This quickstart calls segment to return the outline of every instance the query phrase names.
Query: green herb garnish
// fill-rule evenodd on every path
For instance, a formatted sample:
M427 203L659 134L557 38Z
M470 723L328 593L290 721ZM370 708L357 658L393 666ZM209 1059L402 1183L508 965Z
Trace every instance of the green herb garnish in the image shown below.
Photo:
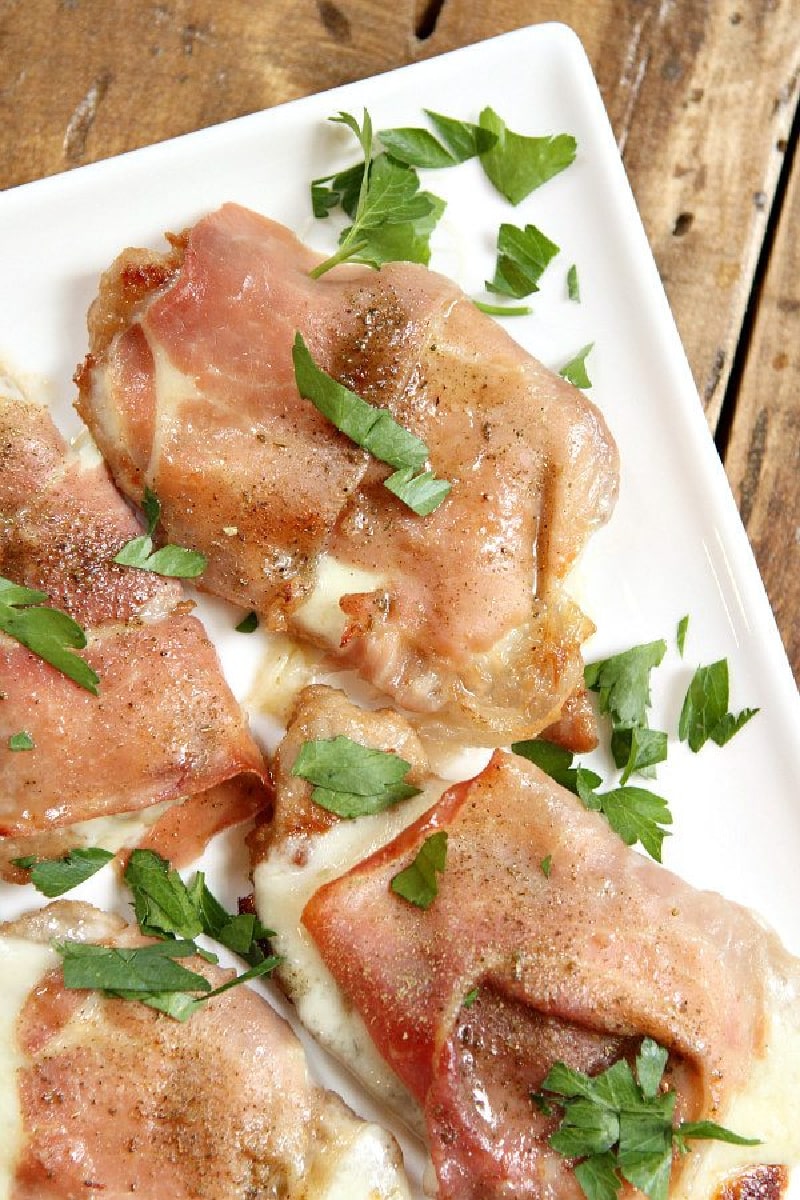
M561 1109L560 1127L549 1137L549 1145L564 1156L580 1160L574 1168L577 1181L588 1200L616 1200L625 1180L654 1200L667 1200L673 1159L673 1147L684 1153L690 1140L716 1140L739 1145L755 1145L759 1142L739 1135L711 1121L672 1123L677 1093L661 1090L668 1053L650 1038L643 1039L634 1074L626 1060L620 1060L593 1078L557 1061L531 1098L538 1109L550 1115Z
M29 732L23 730L9 736L8 741L8 746L9 750L18 752L21 751L29 751L35 748L34 740L32 736Z
M577 786L576 781L577 769L572 766L574 755L568 750L544 739L531 739L513 743L511 747L512 751L532 762L562 786L577 794ZM597 784L601 782L600 777L596 776Z
M535 225L529 224L522 228L504 222L500 227L497 240L497 258L494 279L485 283L488 291L520 299L538 290L539 279L549 263L559 252L559 247L542 233Z
M664 827L672 824L672 817L667 801L662 797L644 788L624 786L600 793L590 777L593 773L578 768L576 782L577 793L586 808L603 814L611 827L628 846L639 842L652 858L661 863L663 840L669 833Z
M604 792L598 791L602 784L601 777L587 768L573 766L573 754L569 751L539 738L512 744L512 751L533 762L558 783L578 796L588 810L601 812L618 835L629 845L639 842L656 861L661 861L662 844L667 832L663 827L672 824L672 817L666 800L644 788L624 786Z
M569 300L576 302L580 302L580 288L577 267L574 263L569 268L567 274L567 293Z
M419 169L437 169L451 167L457 165L457 159L434 135L424 128L412 127L381 130L378 135L383 146L391 158L407 166Z
M513 204L518 204L535 189L566 168L574 161L577 145L575 138L566 134L544 137L529 137L512 132L494 110L487 106L480 114L480 126L495 135L496 143L479 155L485 172L497 190Z
M258 617L256 611L250 611L235 627L236 631L242 633L250 633L255 631L259 625Z
M390 887L393 891L417 907L426 910L430 907L438 893L438 875L445 871L448 835L446 831L436 831L424 840L411 864L392 878Z
M624 785L634 772L651 778L655 773L651 768L667 759L668 739L665 732L644 727L635 726L628 728L615 728L612 733L611 750L616 766L624 768L620 781Z
M266 957L258 944L268 939L274 932L262 926L254 914L229 914L208 889L203 872L197 872L191 884L187 886L179 874L162 856L151 850L133 850L123 877L133 893L134 911L141 931L152 936L190 940L203 933L213 938L254 965L258 965Z
M127 542L113 559L115 563L144 570L167 577L180 578L197 578L207 567L207 558L199 552L173 545L167 545L154 551L152 536L160 518L161 506L157 498L149 488L145 488L142 507L147 519L147 532Z
M687 741L692 751L697 752L710 739L720 747L727 743L760 709L748 707L735 715L728 711L729 695L729 672L726 658L707 666L702 666L697 669L688 688L680 714L678 731L680 740Z
M361 125L351 114L343 112L330 120L346 126L355 134L362 148L364 161L345 172L312 181L312 206L316 216L325 216L339 204L351 216L352 224L342 233L338 250L311 271L312 278L318 278L333 267L345 261L356 261L375 266L399 257L427 264L430 256L429 237L444 208L444 201L421 190L416 171L386 154L375 154L372 121L365 109Z
M577 354L560 368L559 375L575 386L581 388L589 388L593 385L586 369L586 359L593 347L594 343L588 343L579 350Z
M140 929L147 935L161 937L179 937L185 940L192 940L204 930L196 905L180 875L161 855L151 850L138 849L131 852L124 874L124 880L133 893L134 912Z
M403 782L411 765L395 754L362 745L342 735L332 738L307 741L302 745L291 772L313 784L312 798L317 804L341 817L349 819L377 813L419 793L420 789Z
M274 935L274 931L262 925L255 913L230 914L206 886L204 873L198 870L189 889L200 917L203 932L246 960L253 966L259 965L266 957L261 945Z
M197 948L192 941L168 940L134 948L120 948L68 941L54 945L63 960L63 972L65 987L97 990L108 996L138 1000L181 1021L188 1019L202 1003L242 983L274 971L280 960L274 956L263 960L259 965L214 989L205 977L180 965L176 959L198 954Z
M437 479L431 470L417 474L428 459L428 448L422 440L399 425L387 410L372 405L334 379L315 364L299 331L295 336L292 353L297 387L302 397L309 400L334 426L376 458L397 469L383 484L418 515L428 515L445 499L452 486L449 482Z
M598 693L600 712L609 716L612 724L611 750L616 766L625 770L622 779L623 785L634 771L653 776L652 767L667 758L667 733L649 729L647 712L650 705L650 673L661 662L666 651L666 644L663 639L635 646L607 659L585 666L584 677L587 688Z
M437 169L453 167L490 149L497 142L497 136L481 126L425 110L427 115L441 137L441 142L424 128L410 127L381 130L378 136L384 148L391 158L417 169Z
M650 672L662 662L666 649L666 644L662 639L638 645L622 652L586 666L584 672L584 680L587 688L599 694L599 712L609 715L616 727L643 726L647 724L647 710L651 704L650 685Z
M540 869L545 878L549 879L552 872L552 855L548 854L540 861Z
M676 637L676 643L680 656L683 657L684 653L686 635L688 630L689 622L689 615L687 614L680 618L677 626Z
M462 1001L462 1007L467 1008L471 1008L475 1003L479 995L479 987L476 986L469 991L464 997Z
M510 317L530 315L533 311L531 307L526 305L509 305L491 304L477 300L472 301L478 309L487 315L501 317Z
M99 679L96 673L86 661L73 650L86 648L87 642L85 631L69 616L60 610L44 606L48 597L46 593L18 585L0 576L0 631L6 634L86 690L97 696Z
M30 882L44 895L50 898L62 895L76 887L95 874L114 857L114 853L98 847L72 849L59 859L49 860L40 859L35 856L27 856L12 860L13 865L30 871Z
M438 507L448 495L452 487L451 483L437 477L431 469L415 476L412 468L408 467L395 472L384 481L384 486L416 514L423 516L428 515Z
M426 109L426 114L447 146L456 163L461 163L490 150L497 143L497 135L482 126L454 118Z

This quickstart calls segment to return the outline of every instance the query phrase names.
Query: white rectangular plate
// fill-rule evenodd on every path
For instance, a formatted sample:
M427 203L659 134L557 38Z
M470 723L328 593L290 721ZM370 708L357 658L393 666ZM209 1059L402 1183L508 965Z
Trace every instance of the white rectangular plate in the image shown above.
M510 334L545 363L558 368L590 341L591 397L604 413L621 450L621 496L610 525L595 538L577 571L575 590L597 627L588 660L663 636L670 649L654 680L651 724L672 731L668 763L659 768L656 790L670 800L675 832L665 845L665 863L696 886L711 888L756 910L800 954L800 809L796 797L800 768L800 705L793 680L750 549L710 436L588 62L576 37L563 26L547 25L522 30L451 54L0 194L0 364L30 395L46 399L65 433L77 434L72 373L86 351L85 315L101 272L126 245L163 246L162 232L180 230L225 200L236 200L284 223L322 251L333 247L337 231L332 222L315 222L310 211L308 181L356 161L356 146L348 131L325 120L334 113L369 109L376 128L425 124L422 106L475 122L483 105L495 107L514 131L535 135L572 132L579 144L576 162L514 209L495 193L475 161L449 171L423 173L423 184L449 202L433 244L432 267L454 277L468 293L485 297L482 283L493 274L496 232L501 222L534 223L562 248L533 299L533 315L506 321ZM729 658L733 709L757 705L762 710L728 746L692 753L674 737L683 695L696 665ZM236 694L245 699L252 681L252 641L232 632L233 609L200 603ZM249 889L240 833L218 840L203 862L228 903ZM314 1054L315 1070L367 1115L377 1111L322 1055ZM0 887L0 917L43 902L32 888ZM105 871L75 894L126 908ZM674 631L683 614L691 616L684 660L677 654ZM573 262L579 268L581 303L567 299L566 272ZM422 1160L405 1139L415 1176Z

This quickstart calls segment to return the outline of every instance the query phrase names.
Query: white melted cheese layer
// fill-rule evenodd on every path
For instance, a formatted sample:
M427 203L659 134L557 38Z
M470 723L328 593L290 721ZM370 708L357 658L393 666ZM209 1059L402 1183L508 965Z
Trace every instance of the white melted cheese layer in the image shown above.
M732 1097L723 1114L716 1119L726 1127L741 1136L760 1140L756 1146L729 1145L721 1142L693 1142L694 1150L670 1200L700 1200L714 1195L721 1182L755 1164L783 1165L790 1169L800 1167L800 1121L798 1117L798 1097L800 1093L800 971L791 979L776 972L768 982L767 1030L763 1057L754 1060L747 1085Z
M17 1072L27 1061L18 1044L16 1026L21 1011L30 992L58 961L58 955L49 947L17 938L0 936L0 977L3 982L0 988L0 1200L7 1200L11 1195L17 1163L23 1140L22 1118L19 1105Z
M339 603L345 595L374 592L387 585L384 575L341 562L332 555L322 554L318 562L314 586L307 598L293 613L292 622L304 633L334 648L339 648L348 620Z
M349 1007L301 921L301 914L308 900L322 885L343 874L391 839L435 801L437 793L429 790L399 810L340 824L310 841L307 859L301 867L291 861L292 846L260 863L253 876L259 918L276 931L275 950L286 957L282 978L305 1027L416 1133L423 1134L421 1115L416 1103L377 1052L359 1015ZM712 1200L722 1181L756 1164L781 1164L790 1169L800 1166L800 1123L797 1119L797 1098L800 1093L800 973L789 979L776 972L769 981L767 1027L764 1054L753 1062L747 1085L734 1095L717 1121L740 1135L760 1140L757 1146L740 1146L710 1141L697 1141L670 1195L670 1200Z
M414 1099L376 1050L359 1014L348 1005L301 920L303 909L314 893L324 884L345 874L349 869L394 838L435 802L445 785L429 785L420 795L383 813L343 822L303 844L308 854L302 867L292 861L292 845L271 855L256 868L253 876L256 905L261 920L277 933L271 942L285 960L280 969L281 977L302 1022L311 1034L362 1081L369 1091L384 1101L414 1132L422 1133L422 1118Z
M179 412L183 402L188 399L198 399L200 395L195 380L175 366L158 338L150 338L146 325L142 325L152 355L154 372L153 379L159 414L155 422L154 437L147 474L151 480L157 473L163 447L163 438L171 433L174 422L179 420ZM103 408L104 413L114 409L115 405L105 404ZM105 380L105 371L100 375Z
M181 800L168 800L144 809L129 812L97 817L76 823L70 827L82 845L90 847L100 847L114 853L124 848L135 847L166 811Z
M306 1180L303 1195L318 1200L411 1200L411 1195L402 1168L399 1149L391 1136L377 1125L365 1123L348 1112L346 1122L333 1117L330 1144L321 1146Z

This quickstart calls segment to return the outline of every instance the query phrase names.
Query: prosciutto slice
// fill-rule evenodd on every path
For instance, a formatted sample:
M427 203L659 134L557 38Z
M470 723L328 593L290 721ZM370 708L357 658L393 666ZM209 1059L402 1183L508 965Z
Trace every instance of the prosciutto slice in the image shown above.
M338 993L340 1006L357 1014L357 1025L421 1112L441 1200L537 1200L581 1197L570 1163L547 1144L558 1122L536 1110L530 1099L556 1060L593 1075L623 1057L632 1062L645 1035L669 1049L666 1081L678 1093L676 1119L748 1122L736 1132L763 1139L764 1148L739 1150L731 1162L722 1157L714 1185L736 1165L747 1174L754 1163L800 1160L800 1138L771 1138L770 1130L787 1102L779 1077L795 1080L800 1046L798 965L750 913L714 894L698 891L626 846L601 817L520 757L497 750L480 775L446 789L422 814L416 806L380 835L365 836L367 855L350 853L343 821L323 831L314 819L309 787L290 773L303 740L338 733L386 749L389 730L380 714L356 714L343 697L306 695L276 759L276 825L253 839L256 893L263 917L279 929L278 948L288 957L283 976L305 1017L310 939ZM447 831L447 860L435 901L424 911L392 892L390 881L411 862L427 835ZM706 1146L674 1164L672 1194L700 1200L714 1191L702 1171ZM295 896L296 907L283 910L284 898ZM292 933L299 915L303 933Z
M265 767L239 707L224 680L214 649L178 582L112 563L121 546L142 531L95 455L69 451L46 410L7 390L0 393L0 576L48 594L48 605L65 611L87 631L88 646L83 653L101 679L96 697L9 637L0 633L0 678L4 695L0 709L0 743L22 729L32 736L32 750L0 755L0 868L7 877L20 878L9 860L27 853L54 855L86 841L92 830L82 823L183 801L189 805L183 820L174 812L148 831L149 843L168 850L173 861L182 862L195 855L212 833L252 814L267 801L263 788Z
M585 396L530 357L448 280L415 264L337 268L315 282L308 274L320 259L284 228L230 203L201 220L163 255L127 250L106 273L89 317L90 353L78 373L79 407L122 489L137 502L148 484L162 501L164 530L170 539L203 551L211 561L202 586L261 614L268 625L320 644L432 730L492 746L533 734L556 720L566 699L582 682L581 644L593 627L564 589L563 580L592 531L608 518L617 492L617 450L601 416ZM318 365L427 442L434 471L454 483L449 497L428 517L415 516L382 486L390 470L340 435L296 390L290 348L299 330Z
M142 1200L248 1200L279 1196L289 1200L331 1200L340 1195L356 1200L410 1200L394 1139L375 1126L359 1120L338 1098L309 1079L303 1049L287 1023L243 984L206 1003L184 1024L139 1003L65 988L57 955L44 947L52 940L72 939L129 947L141 940L134 930L86 905L63 901L0 928L0 954L5 970L29 971L32 962L38 966L28 989L17 986L18 1013L4 1056L17 1058L16 1075L0 1077L11 1094L4 1095L4 1193L12 1200L70 1200L97 1195L120 1197L134 1194ZM192 958L186 963L217 987L231 975Z

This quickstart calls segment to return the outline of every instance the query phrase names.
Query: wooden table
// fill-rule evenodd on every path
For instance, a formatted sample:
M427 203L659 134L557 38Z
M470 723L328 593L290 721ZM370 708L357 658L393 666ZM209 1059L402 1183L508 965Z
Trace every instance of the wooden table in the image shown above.
M402 0L0 0L0 185L12 186L440 53L521 26L551 20L565 21L578 32L592 61L719 452L758 561L795 674L800 677L800 214L800 162L796 155L800 53L800 6L793 0Z

